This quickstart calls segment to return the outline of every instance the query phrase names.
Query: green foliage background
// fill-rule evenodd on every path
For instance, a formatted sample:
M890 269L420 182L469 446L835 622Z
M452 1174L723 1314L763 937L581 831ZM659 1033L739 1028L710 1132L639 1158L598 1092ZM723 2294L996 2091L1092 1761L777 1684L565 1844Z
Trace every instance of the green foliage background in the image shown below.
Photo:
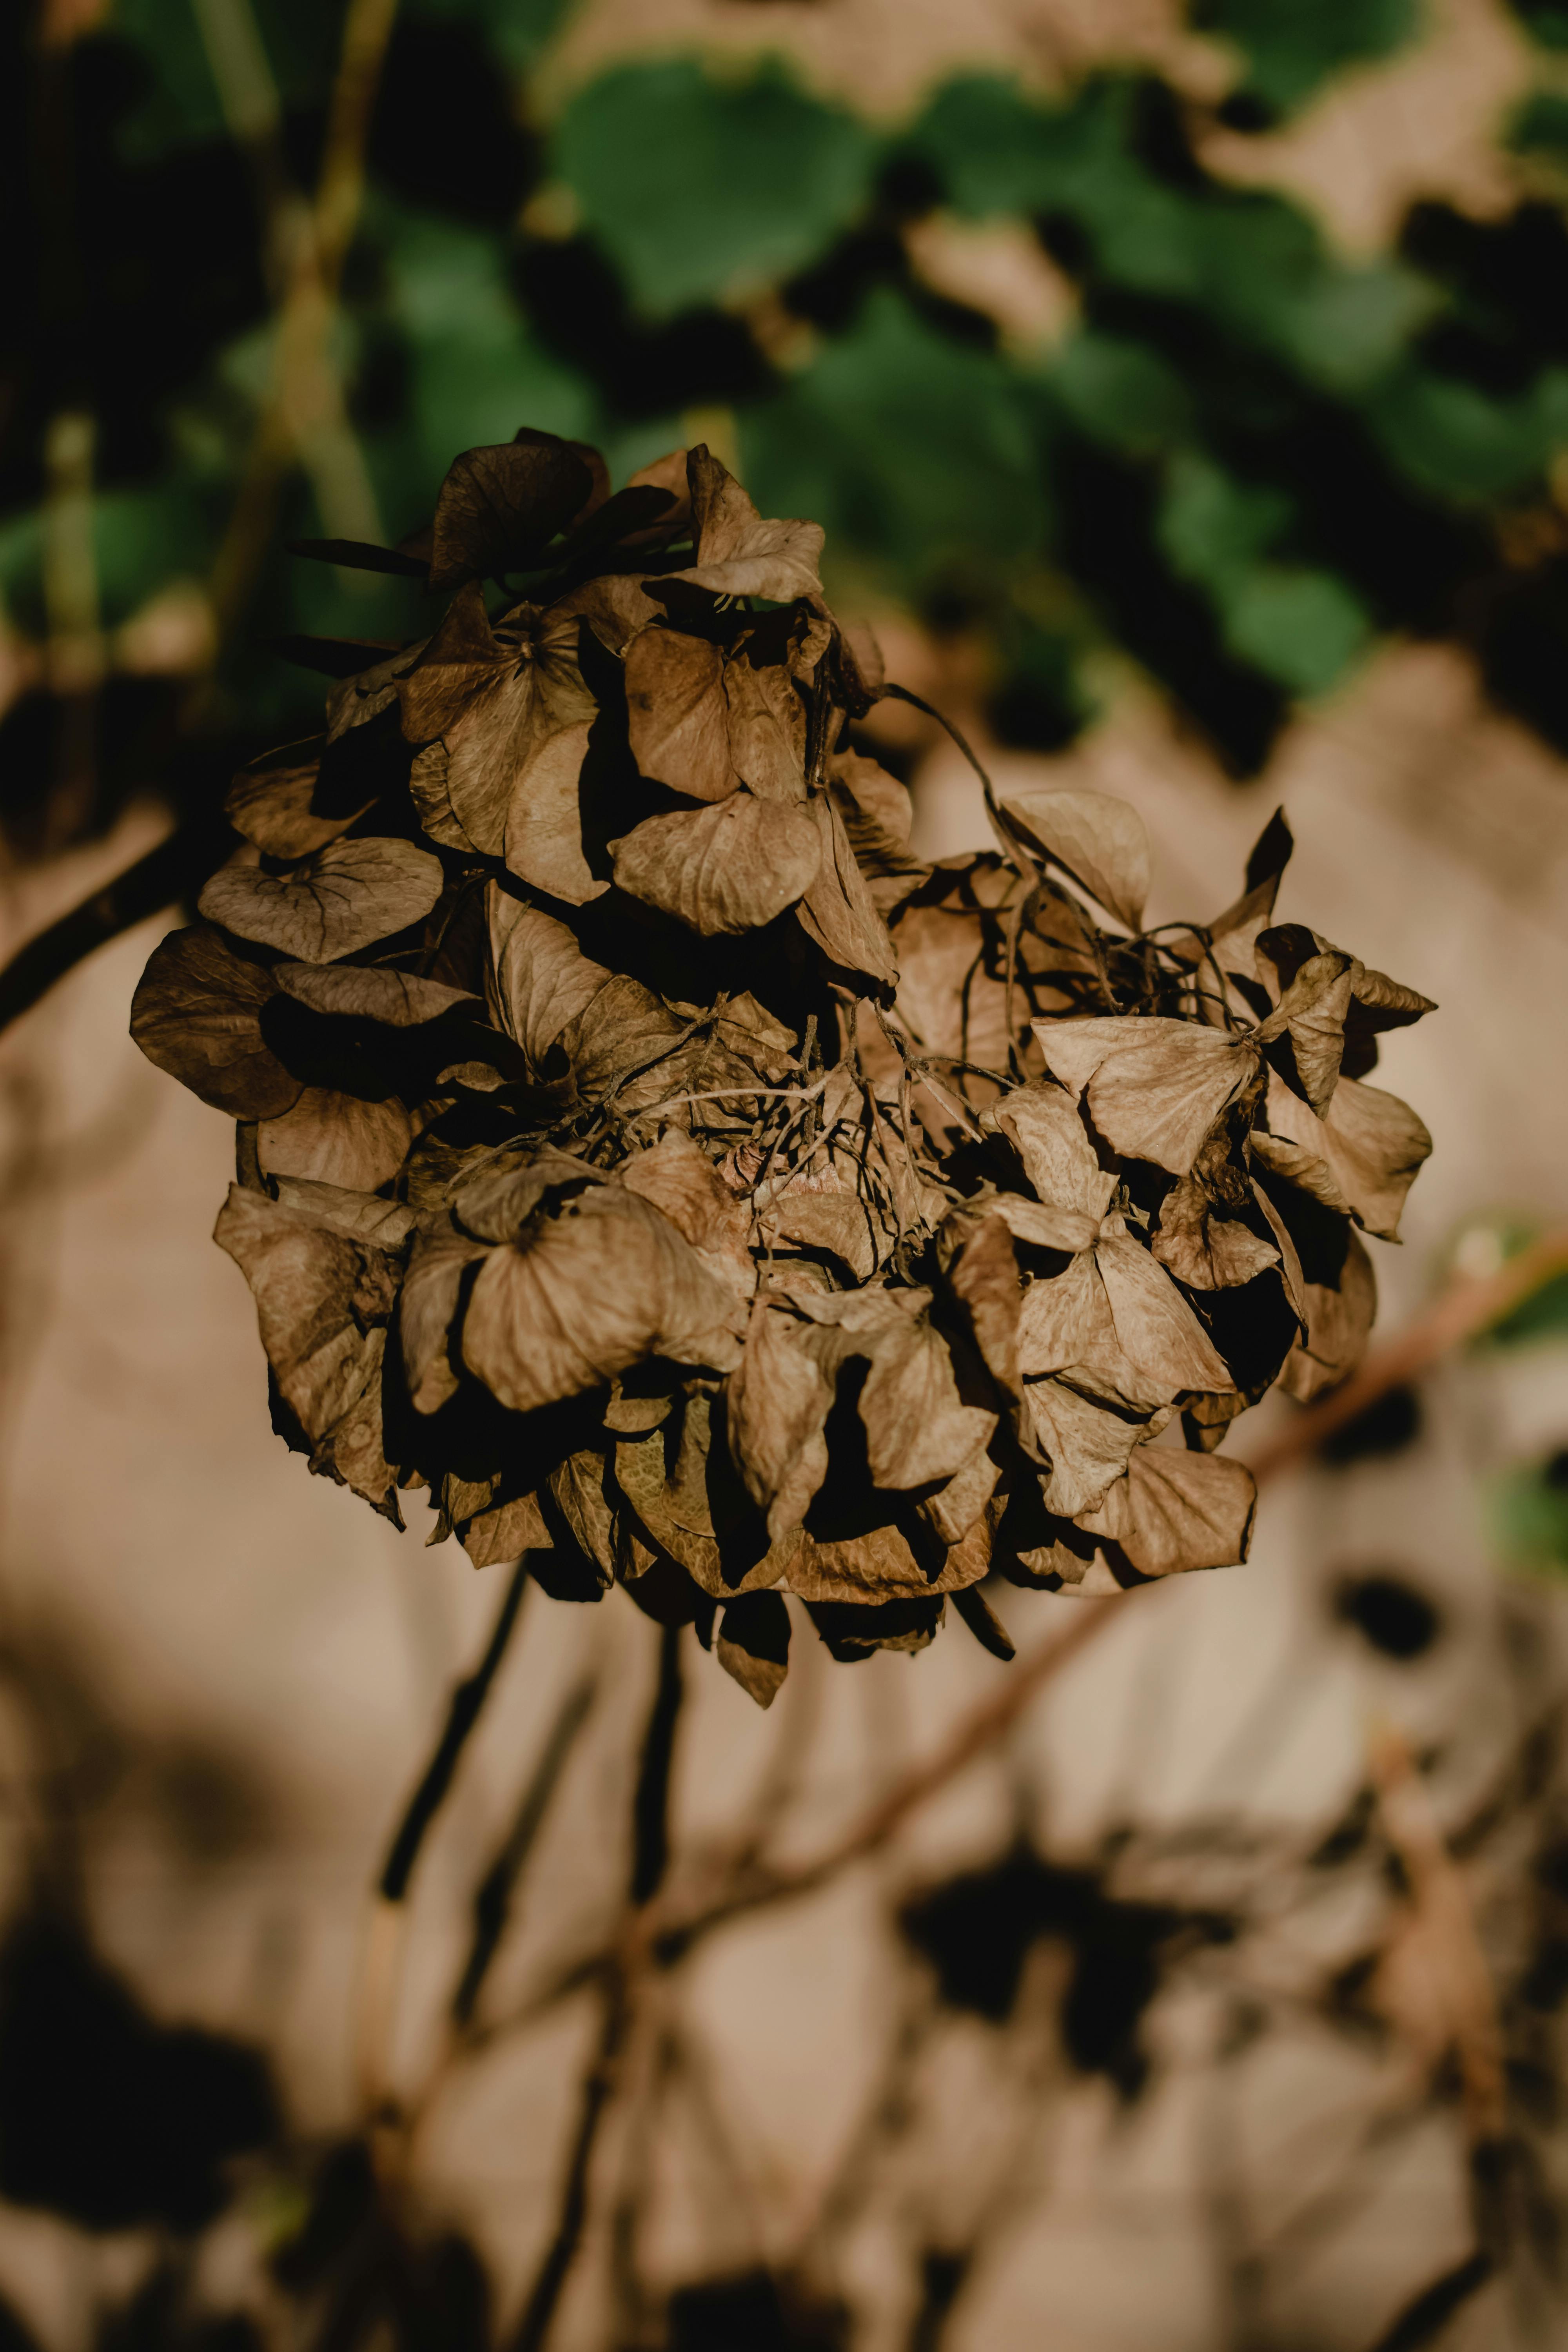
M1466 638L1500 701L1568 747L1568 571L1547 530L1538 558L1504 561L1505 525L1552 505L1552 467L1568 440L1568 239L1554 186L1568 149L1568 101L1548 85L1498 134L1529 155L1538 189L1508 220L1481 226L1436 204L1417 207L1386 257L1352 265L1291 202L1220 183L1194 158L1184 100L1154 77L1100 72L1053 104L990 72L954 75L890 128L809 94L782 58L747 69L681 55L611 64L539 128L529 79L563 26L569 0L405 0L393 35L337 336L354 425L387 534L418 523L452 453L530 423L601 443L618 474L689 436L693 416L731 418L749 485L763 509L822 519L840 584L903 600L942 626L977 623L999 649L994 719L1004 737L1049 749L1093 714L1095 657L1114 649L1155 677L1237 775L1258 769L1295 700L1331 689L1391 630ZM43 158L47 205L32 205L30 297L13 314L0 448L0 593L17 628L44 629L41 450L50 415L86 404L100 427L93 537L106 625L212 565L258 419L271 337L254 191L209 59L212 0L117 0L102 27L49 68L65 134ZM1234 44L1239 72L1222 118L1253 133L1312 100L1330 79L1422 37L1419 0L1197 0L1193 21ZM361 582L271 558L202 718L216 753L308 719L317 689L262 650L281 631L396 634L418 617L401 585ZM1077 322L1048 348L1010 352L983 312L934 295L911 273L901 229L939 205L966 223L1023 222L1078 288ZM343 16L325 0L247 0L279 98L289 165L310 184ZM121 743L109 697L103 807L132 783L209 792L211 764L175 740L165 762ZM13 713L1 801L15 830L37 795L42 720ZM1518 0L1548 69L1568 11ZM805 327L783 357L748 322L767 301ZM308 534L327 527L296 479L279 527ZM12 104L31 106L43 67L21 40ZM26 205L25 139L11 148L9 202Z

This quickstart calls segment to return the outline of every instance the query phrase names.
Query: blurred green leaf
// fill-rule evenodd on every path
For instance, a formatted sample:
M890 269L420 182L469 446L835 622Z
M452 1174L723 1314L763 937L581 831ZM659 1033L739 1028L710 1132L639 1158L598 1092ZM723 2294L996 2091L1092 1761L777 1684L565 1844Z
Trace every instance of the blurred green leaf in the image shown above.
M1212 587L1226 583L1271 548L1296 518L1296 501L1275 485L1243 482L1200 452L1181 451L1169 466L1157 530L1158 542L1176 572Z
M1416 0L1199 0L1193 13L1195 25L1233 40L1247 55L1246 91L1275 113L1288 112L1316 92L1328 79L1345 66L1388 56L1417 34L1421 20Z
M147 79L144 99L121 127L119 144L129 160L148 160L178 147L208 142L226 136L226 116L194 0L115 0L108 27L137 49ZM283 106L319 102L324 96L338 49L343 10L342 0L241 0L248 24L242 24L242 39L253 26L270 80Z
M1365 411L1392 463L1423 488L1439 497L1468 503L1515 494L1541 474L1555 448L1568 439L1568 369L1544 369L1528 391L1515 398L1496 397L1468 382L1425 368L1412 360L1374 393Z
M1568 1274L1561 1275L1545 1283L1485 1334L1489 1342L1507 1346L1525 1344L1540 1340L1568 1337Z
M1329 689L1365 648L1372 634L1371 615L1348 584L1334 573L1312 567L1268 564L1247 570L1219 599L1225 640L1231 651L1295 694L1310 695Z
M668 316L688 307L757 289L805 264L863 208L870 192L879 150L870 131L851 115L803 94L777 67L765 67L746 83L716 80L694 59L619 67L575 95L555 129L552 147L553 167L576 195L583 219L617 267L635 302L647 314Z
M1543 1461L1513 1469L1493 1482L1490 1514L1494 1540L1502 1556L1522 1565L1568 1570L1568 1450L1560 1450Z
M1068 339L1048 372L1049 387L1079 428L1091 438L1132 455L1151 455L1185 435L1191 426L1194 404L1179 373L1148 345L1089 330L1079 331Z
M832 343L773 399L745 413L741 420L748 487L765 513L815 517L826 524L828 562L855 551L909 583L917 581L953 556L1016 557L1038 544L1046 524L1040 454L1023 387L1004 362L935 331L890 288L872 294L848 334Z
M464 447L508 441L522 424L579 438L595 439L600 425L600 405L589 381L539 344L521 316L506 277L504 247L498 238L441 218L381 205L375 210L374 227L383 248L391 318L405 341L409 446L390 436L381 449L382 476L401 458L410 475L402 501L426 509L454 456Z
M1538 91L1531 94L1518 110L1508 127L1507 144L1518 152L1543 152L1557 158L1568 157L1568 97L1552 91ZM1564 24L1568 26L1568 9L1564 9Z
M1535 41L1544 47L1559 50L1568 49L1568 6L1561 0L1508 0L1511 12L1524 26Z

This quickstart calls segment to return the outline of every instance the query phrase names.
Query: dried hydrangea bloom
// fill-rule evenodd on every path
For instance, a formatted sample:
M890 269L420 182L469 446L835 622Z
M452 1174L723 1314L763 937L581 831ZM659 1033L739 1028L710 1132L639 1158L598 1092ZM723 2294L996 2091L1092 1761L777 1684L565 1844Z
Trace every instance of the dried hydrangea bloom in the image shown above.
M1035 1588L1118 1584L1245 1559L1256 1501L1247 1470L1216 1452L1237 1414L1275 1383L1305 1401L1355 1363L1374 1310L1363 1232L1389 1238L1430 1139L1413 1112L1367 1082L1379 1035L1428 1003L1272 909L1291 837L1277 817L1254 851L1244 896L1210 922L1142 930L1150 845L1134 811L1099 794L1044 792L991 806L999 850L926 866L910 856L908 794L850 740L883 685L823 602L815 525L765 520L705 448L663 461L614 497L596 452L533 433L455 464L429 532L400 551L309 550L422 575L452 598L430 636L398 649L317 647L335 684L322 732L244 771L227 801L242 845L147 967L132 1027L150 1057L238 1121L238 1177L216 1231L254 1289L279 1433L394 1521L415 1488L480 1565L521 1555L552 1594L593 1601L617 1582L663 1622L691 1622L764 1706L785 1675L792 1592L837 1658L928 1643L949 1597L982 1642L1009 1649L977 1586L989 1571Z

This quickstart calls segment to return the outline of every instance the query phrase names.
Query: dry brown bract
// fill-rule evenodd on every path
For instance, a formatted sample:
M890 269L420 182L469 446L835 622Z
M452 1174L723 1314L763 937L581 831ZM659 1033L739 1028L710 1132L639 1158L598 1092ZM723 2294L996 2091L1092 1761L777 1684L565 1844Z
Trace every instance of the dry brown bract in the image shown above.
M926 866L909 855L909 798L849 738L880 686L874 649L847 642L821 595L816 525L764 519L706 449L662 460L616 495L595 452L532 432L455 464L428 532L396 551L331 551L456 593L433 632L332 690L324 736L253 764L227 803L246 842L202 894L203 922L163 941L137 991L132 1029L152 1059L239 1121L239 1177L216 1232L255 1291L280 1433L390 1517L417 1486L480 1565L524 1552L552 1594L592 1601L616 1583L666 1622L694 1622L732 1676L765 1706L785 1676L793 1593L837 1658L925 1646L946 1606L991 1572L1032 1587L1105 1587L1245 1559L1255 1506L1248 1472L1215 1454L1235 1417L1274 1382L1305 1401L1352 1369L1374 1312L1364 1233L1390 1238L1429 1139L1412 1111L1368 1082L1381 1032L1420 1016L1428 1002L1273 909L1291 837L1278 816L1264 832L1239 898L1211 922L1142 931L1151 852L1137 814L1104 795L1038 792L989 806L1002 850ZM972 1594L961 1612L999 1655L1007 1637Z

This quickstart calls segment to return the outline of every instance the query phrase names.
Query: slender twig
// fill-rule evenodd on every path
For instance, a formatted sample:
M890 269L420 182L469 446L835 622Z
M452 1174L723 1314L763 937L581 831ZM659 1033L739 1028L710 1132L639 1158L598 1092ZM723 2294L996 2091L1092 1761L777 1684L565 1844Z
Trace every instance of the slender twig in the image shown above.
M586 1677L566 1693L502 1845L474 1894L473 1935L469 1954L453 1997L452 2016L458 2028L465 2027L473 2017L483 1984L507 1926L515 1892L572 1748L594 1705L595 1684Z
M528 1567L526 1555L517 1563L485 1651L476 1669L454 1687L444 1727L392 1839L379 1881L376 1899L367 1930L357 2001L358 2075L366 2115L379 2118L387 2105L386 2058L395 2018L406 1925L406 1899L413 1874L426 1835L450 1789L462 1753L478 1720L509 1643L521 1605Z
M683 1691L679 1626L661 1628L658 1682L641 1747L633 1799L630 1901L607 1967L600 1973L602 2012L594 2056L582 2085L578 2119L564 2175L555 2226L512 2340L512 2352L542 2352L584 2233L589 2215L592 2165L601 2128L616 2095L635 2021L638 1987L650 1949L645 1924L668 1864L670 1780Z

